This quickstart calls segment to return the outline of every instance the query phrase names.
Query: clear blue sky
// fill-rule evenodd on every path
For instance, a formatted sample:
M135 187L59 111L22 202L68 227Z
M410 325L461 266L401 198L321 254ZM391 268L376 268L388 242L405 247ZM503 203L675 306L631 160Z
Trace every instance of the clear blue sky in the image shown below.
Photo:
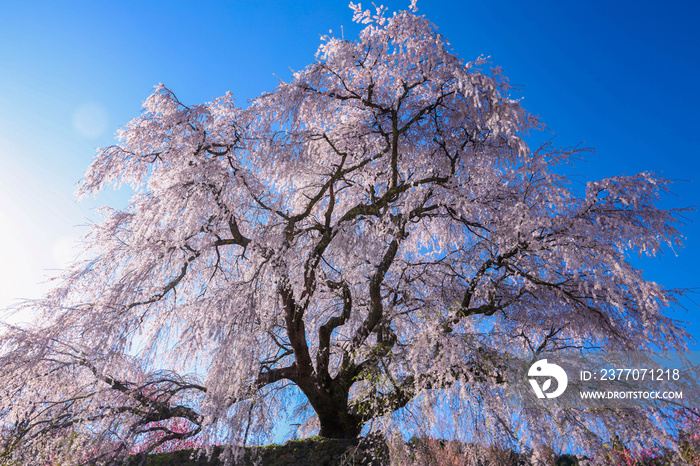
M124 203L124 193L109 193L78 205L71 196L98 146L112 144L114 130L139 114L141 103L157 83L165 83L184 103L203 103L232 90L239 103L275 87L278 75L283 80L312 61L321 35L332 31L354 40L360 28L352 23L347 1L200 1L59 1L0 2L0 308L39 293L47 285L35 286L71 256L70 244L86 230L76 226L99 218L95 205ZM572 171L586 179L651 170L675 180L675 196L664 200L664 206L684 207L700 205L698 148L700 95L695 88L700 71L700 3L688 1L517 1L498 0L418 1L419 12L432 20L465 61L488 55L518 87L525 107L543 119L558 146L591 145L597 150ZM692 211L684 228L686 247L657 259L637 261L648 278L672 288L699 288L697 265L700 261L700 214ZM683 301L689 312L679 310L671 315L691 323L689 329L700 340L700 308L687 299ZM391 11L407 8L409 0L384 2Z

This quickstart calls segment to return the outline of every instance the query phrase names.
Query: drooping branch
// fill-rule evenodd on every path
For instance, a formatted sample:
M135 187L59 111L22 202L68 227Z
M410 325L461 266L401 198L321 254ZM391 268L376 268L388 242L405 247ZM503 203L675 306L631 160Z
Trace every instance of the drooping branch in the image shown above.
M391 381L391 388L385 392L376 394L368 398L354 402L351 408L352 412L361 416L364 421L380 416L392 413L404 407L422 391L447 389L459 383L471 385L477 383L493 383L499 386L507 381L506 374L507 366L504 362L488 364L477 359L467 360L460 364L450 364L447 370L442 368L439 356L434 364L442 369L438 371L427 371L416 374L408 374L399 380L395 380L388 376ZM476 349L475 355L484 356L484 350ZM434 349L436 353L440 353L440 345Z

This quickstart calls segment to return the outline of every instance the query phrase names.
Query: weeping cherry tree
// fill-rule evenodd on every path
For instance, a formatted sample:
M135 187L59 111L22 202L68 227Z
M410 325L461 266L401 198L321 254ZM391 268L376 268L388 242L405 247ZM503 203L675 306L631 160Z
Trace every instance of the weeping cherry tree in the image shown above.
M667 435L649 413L559 411L503 402L504 390L512 383L505 366L514 358L571 349L638 350L685 349L688 336L679 324L664 314L675 301L674 293L646 279L629 261L630 252L656 256L664 245L679 245L678 212L655 206L669 183L649 173L614 177L575 186L556 169L580 157L580 150L560 150L549 145L532 150L524 138L542 125L511 96L507 79L483 60L463 62L427 19L416 14L415 1L409 10L386 16L384 8L371 12L351 3L355 21L366 24L357 41L324 36L315 62L242 108L230 94L201 105L184 104L163 84L144 102L143 113L118 131L118 144L100 149L79 186L78 196L95 195L108 186L132 185L135 193L125 210L104 209L104 220L90 228L82 258L63 273L57 286L42 299L26 303L39 317L23 328L6 325L0 339L0 451L6 461L45 464L49 461L110 463L138 451L151 451L173 442L193 441L234 445L268 438L278 416L304 402L321 437L353 438L377 428L401 430L400 414L412 409L445 410L428 401L441 393L476 414L473 429L545 443L566 433L582 445L594 446L609 433L633 429L639 437Z

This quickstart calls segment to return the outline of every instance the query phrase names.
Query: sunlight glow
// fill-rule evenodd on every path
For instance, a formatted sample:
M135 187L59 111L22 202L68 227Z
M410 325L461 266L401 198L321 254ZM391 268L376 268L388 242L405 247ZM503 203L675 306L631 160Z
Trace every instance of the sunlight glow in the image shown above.
M109 126L109 119L106 111L101 105L93 103L88 103L80 106L74 113L72 122L75 130L83 136L93 140L105 134Z

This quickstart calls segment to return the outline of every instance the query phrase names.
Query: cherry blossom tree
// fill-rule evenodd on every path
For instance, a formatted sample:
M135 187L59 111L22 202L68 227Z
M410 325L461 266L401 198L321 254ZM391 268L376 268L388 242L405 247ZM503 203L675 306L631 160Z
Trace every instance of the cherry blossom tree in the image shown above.
M663 436L666 430L653 419L664 411L620 415L614 411L549 410L530 403L503 403L504 390L513 383L506 370L509 359L570 349L642 350L686 348L687 333L663 312L675 301L674 292L648 280L628 261L630 252L654 256L666 245L679 245L678 212L655 206L669 182L647 173L609 178L576 186L556 169L580 157L580 150L530 149L524 138L542 125L513 98L506 78L482 59L467 63L457 57L433 25L412 8L389 17L381 7L373 13L353 4L354 20L367 25L356 42L325 36L313 64L241 108L229 93L207 104L185 105L163 84L145 101L143 113L120 130L118 144L100 149L79 187L78 196L94 195L107 186L131 185L136 193L125 210L104 209L104 221L94 226L85 241L84 259L73 264L46 298L26 304L41 316L26 328L7 327L0 337L0 412L3 428L0 450L6 459L42 463L50 456L68 462L109 462L135 451L154 451L171 442L239 444L268 436L278 416L303 398L322 437L351 438L375 428L391 429L400 414L421 407L427 420L437 417L436 395L450 398L456 411L473 414L472 431L545 443L566 432L583 446L593 446L612 431Z

